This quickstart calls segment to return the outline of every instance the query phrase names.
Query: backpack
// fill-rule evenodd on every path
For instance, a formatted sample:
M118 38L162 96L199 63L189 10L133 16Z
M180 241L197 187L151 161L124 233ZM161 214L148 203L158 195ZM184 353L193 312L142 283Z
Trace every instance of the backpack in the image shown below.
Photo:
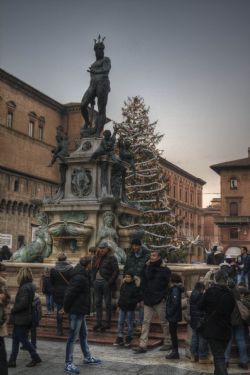
M32 304L32 320L33 324L38 325L40 320L41 320L42 316L42 306L41 301L39 295L35 294Z

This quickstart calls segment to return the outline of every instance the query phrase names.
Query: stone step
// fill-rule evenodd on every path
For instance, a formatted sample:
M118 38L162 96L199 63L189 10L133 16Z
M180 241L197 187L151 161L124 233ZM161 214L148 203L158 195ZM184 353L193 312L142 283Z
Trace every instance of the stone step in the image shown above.
M69 326L67 316L66 314L63 320L63 336L58 336L56 332L56 314L44 314L37 329L37 335L39 338L52 339L66 340ZM111 328L103 332L94 332L93 327L95 323L95 316L87 317L88 335L88 341L93 344L103 344L112 345L115 340L117 332L117 315L114 315L111 324ZM151 348L161 345L163 340L162 330L160 325L155 318L151 325L149 337L148 347ZM178 331L178 336L181 346L183 346L186 339L186 327L184 324L180 324ZM139 342L139 338L140 334L135 332L135 336L133 341L132 346L137 346Z

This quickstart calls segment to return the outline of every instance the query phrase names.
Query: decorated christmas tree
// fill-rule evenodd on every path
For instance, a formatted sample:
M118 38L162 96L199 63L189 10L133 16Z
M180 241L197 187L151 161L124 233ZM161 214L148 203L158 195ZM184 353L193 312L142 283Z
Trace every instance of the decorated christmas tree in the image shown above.
M168 257L168 253L173 249L173 243L176 231L177 219L171 206L168 197L168 180L163 168L160 163L160 152L157 147L163 136L155 131L157 122L151 123L149 117L149 108L146 107L142 97L137 96L128 99L125 103L122 109L122 113L124 120L120 123L115 123L115 127L120 140L128 140L131 144L131 150L134 156L135 162L135 174L132 169L127 172L126 181L126 186L127 196L130 202L137 205L143 212L140 223L141 228L144 233L143 241L151 250L155 249L160 250Z

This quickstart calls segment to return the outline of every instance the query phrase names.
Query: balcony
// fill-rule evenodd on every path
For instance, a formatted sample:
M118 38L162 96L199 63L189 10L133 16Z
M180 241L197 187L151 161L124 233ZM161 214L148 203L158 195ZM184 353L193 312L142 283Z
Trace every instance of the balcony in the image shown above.
M250 224L250 216L216 216L214 219L215 224L220 225L235 225L233 224L241 225Z

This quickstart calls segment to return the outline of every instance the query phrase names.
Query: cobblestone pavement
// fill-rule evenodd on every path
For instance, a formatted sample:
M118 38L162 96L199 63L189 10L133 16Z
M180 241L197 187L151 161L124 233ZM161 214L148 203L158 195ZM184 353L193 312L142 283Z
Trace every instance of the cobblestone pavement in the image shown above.
M75 347L74 358L75 364L79 366L81 374L88 375L152 375L211 375L213 372L213 366L207 365L192 364L184 357L184 353L181 353L181 359L177 361L167 361L165 358L165 352L161 352L158 347L143 354L134 354L131 349L119 348L109 346L91 345L91 353L102 360L102 364L98 365L83 365L81 352L78 342ZM9 375L58 375L64 373L65 342L38 340L38 352L42 359L42 363L33 368L26 368L25 366L30 360L29 354L24 351L20 351L17 361L17 367L14 369L9 369ZM246 374L250 375L250 371L243 371L238 369L236 365L232 365L229 370L229 374ZM11 339L7 338L6 345L9 354L11 345Z

